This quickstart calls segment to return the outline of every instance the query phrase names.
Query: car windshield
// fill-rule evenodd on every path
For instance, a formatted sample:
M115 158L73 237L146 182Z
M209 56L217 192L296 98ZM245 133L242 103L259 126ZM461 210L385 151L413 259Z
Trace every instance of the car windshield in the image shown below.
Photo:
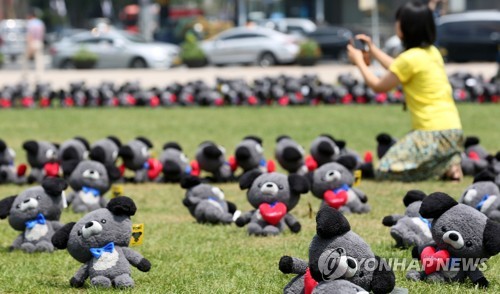
M147 43L147 41L141 36L136 34L132 34L127 32L120 32L119 34L129 41L136 43Z

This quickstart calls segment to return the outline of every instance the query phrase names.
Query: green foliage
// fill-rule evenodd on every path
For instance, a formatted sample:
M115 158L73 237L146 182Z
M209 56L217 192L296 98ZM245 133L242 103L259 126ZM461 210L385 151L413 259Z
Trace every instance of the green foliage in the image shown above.
M200 47L197 40L196 36L192 32L188 32L186 35L185 40L181 45L181 51L180 56L183 61L194 60L205 60L206 58L204 53Z
M4 62L4 56L1 52L0 54L0 64L1 66Z
M362 152L376 149L374 136L382 130L400 138L410 128L409 113L401 111L401 106L321 106L288 108L272 107L183 108L163 109L64 109L0 110L0 135L18 154L17 163L25 162L25 153L21 147L24 140L35 138L57 143L80 134L91 142L112 134L126 142L141 133L151 139L158 154L166 141L178 141L189 158L193 158L198 144L208 138L226 147L229 156L233 151L235 146L245 135L254 134L263 137L266 158L273 158L274 138L286 133L306 147L318 134L329 133L338 138L347 140L349 148ZM125 293L280 293L294 275L283 275L278 269L278 261L283 254L307 259L309 244L315 233L314 213L319 209L320 202L310 194L302 196L299 205L291 212L302 222L302 232L293 235L288 231L277 237L260 238L248 237L246 230L235 226L197 225L182 203L185 191L175 184L125 184L124 191L136 201L138 211L131 221L145 224L145 237L143 246L133 248L152 261L152 270L148 273L143 273L134 268L131 272L137 287ZM11 229L6 220L0 220L0 293L119 293L116 289L105 290L91 287L87 280L84 290L70 288L69 280L81 265L62 249L51 254L8 252L7 248L19 233ZM359 188L367 193L372 212L362 215L347 215L353 230L368 242L376 254L383 257L411 258L411 251L395 249L389 230L380 223L385 215L404 212L402 197L409 189L420 189L428 193L440 190L458 198L472 179L467 178L461 184L432 181L411 184L362 180ZM497 120L499 105L462 105L459 109L466 135L478 135L482 144L490 153L499 149L500 136ZM449 285L411 282L405 279L405 271L400 270L396 272L397 286L409 289L409 293L478 293L471 283ZM245 192L239 189L237 183L219 184L228 200L234 202L242 212L252 209L247 201ZM500 293L500 256L495 256L488 263L488 270L484 273L491 283L487 293ZM0 186L1 198L22 192L27 186ZM62 222L78 221L82 216L69 209L62 214Z
M298 56L298 57L303 58L321 58L322 53L319 45L316 41L312 40L306 40L300 44L300 50Z
M81 47L72 57L73 62L89 63L94 62L94 63L98 61L98 55L90 51L84 47Z

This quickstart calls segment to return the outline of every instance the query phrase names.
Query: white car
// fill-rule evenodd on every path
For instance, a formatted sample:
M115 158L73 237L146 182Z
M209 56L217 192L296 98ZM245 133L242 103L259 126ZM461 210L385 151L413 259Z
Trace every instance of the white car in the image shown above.
M275 31L270 29L259 27L237 27L223 32L209 40L201 41L201 47L206 56L208 63L216 65L220 65L237 63L244 64L256 64L263 67L271 66L277 64L283 64L295 62L299 49L300 38Z
M8 19L6 20L0 21L0 33L1 53L5 56L14 61L19 57L24 55L26 50L26 21L19 19Z
M73 68L72 56L82 48L92 52L98 55L98 61L95 68L169 68L178 57L180 50L179 46L163 43L147 42L138 35L131 34L125 31L113 30L112 31L103 33L88 32L80 33L54 44L51 49L52 59L52 64L54 68Z
M258 25L264 27L276 30L284 33L300 35L301 36L306 36L311 33L317 30L317 25L309 19L299 18L282 18L280 19L264 19L257 22Z

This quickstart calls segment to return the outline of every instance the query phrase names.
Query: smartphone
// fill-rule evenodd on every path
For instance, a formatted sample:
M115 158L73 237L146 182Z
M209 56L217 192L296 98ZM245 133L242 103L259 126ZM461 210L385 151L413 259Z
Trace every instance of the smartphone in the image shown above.
M359 50L366 52L368 51L368 47L366 42L362 40L354 38L351 41L354 47Z

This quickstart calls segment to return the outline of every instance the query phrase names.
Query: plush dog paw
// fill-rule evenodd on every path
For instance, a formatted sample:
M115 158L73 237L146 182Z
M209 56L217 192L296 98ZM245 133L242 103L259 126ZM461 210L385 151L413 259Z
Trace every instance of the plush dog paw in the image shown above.
M382 221L382 224L385 226L389 227L394 225L397 223L393 220L395 219L391 216L385 216Z
M245 224L245 222L243 218L240 217L235 220L235 224L239 227L243 227Z
M293 258L289 256L282 256L279 262L279 268L281 272L285 274L289 274L292 273L293 269Z
M84 283L84 281L79 280L74 277L73 276L70 280L70 286L75 288L79 288L83 287Z
M147 259L143 258L139 263L137 266L137 269L143 272L148 272L151 268L151 264Z
M481 277L481 278L475 281L474 284L478 285L481 288L487 288L489 286L489 282L485 277Z
M417 259L421 258L420 257L419 250L418 251L418 246L414 246L412 249L412 258Z
M290 225L290 229L293 233L297 233L300 232L301 228L301 224L297 222L298 223L296 223L291 226Z

